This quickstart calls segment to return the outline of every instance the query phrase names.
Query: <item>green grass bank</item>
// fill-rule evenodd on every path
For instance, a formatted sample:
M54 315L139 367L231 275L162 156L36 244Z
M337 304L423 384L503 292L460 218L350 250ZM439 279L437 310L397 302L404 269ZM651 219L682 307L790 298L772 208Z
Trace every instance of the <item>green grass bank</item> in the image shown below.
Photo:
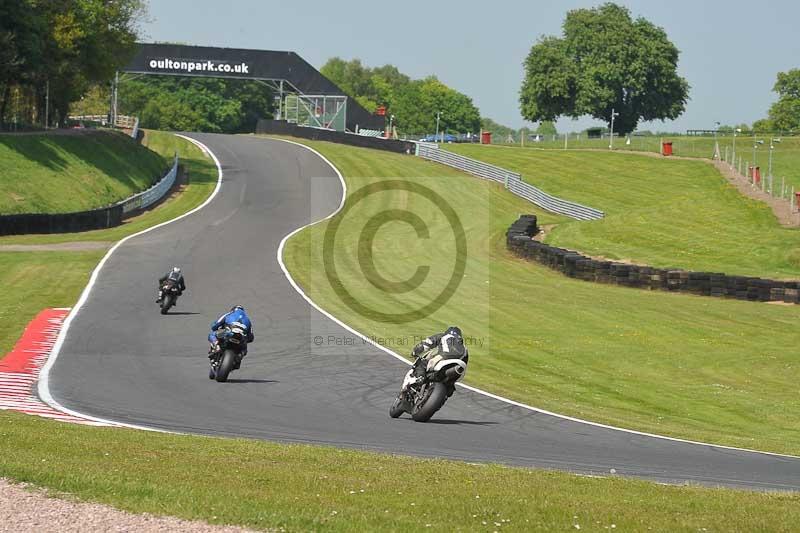
M603 210L607 214L603 220L588 222L570 221L555 228L545 240L551 244L614 260L625 260L652 266L781 279L800 279L800 230L781 227L769 208L763 203L744 197L709 164L697 161L669 160L618 153L571 151L524 150L504 147L472 145L448 145L446 149L518 172L529 182L549 193Z
M171 155L160 154L141 145L122 133L109 131L91 131L76 133L48 134L0 135L0 214L37 213L63 213L87 210L105 206L121 200L147 187L162 176L169 166Z
M331 270L323 255L325 235L331 221L322 222L295 235L286 245L284 258L293 276L315 302L362 333L389 338L427 334L455 322L483 343L472 347L467 382L541 408L618 426L722 444L800 454L800 400L795 392L800 370L796 362L798 307L757 304L592 284L567 278L544 267L516 259L505 251L504 231L520 212L537 212L530 204L504 191L500 185L456 173L451 169L415 158L326 143L308 142L336 165L344 175L351 196L365 186L401 180L426 186L458 206L467 244L466 262L462 281L446 304L427 315L405 323L388 323L352 304L357 301L382 314L411 311L427 304L446 286L455 266L452 258L456 255L450 224L424 197L391 189L368 196L347 212L339 227L333 255L337 275L350 295L336 294L325 272ZM421 265L431 266L424 284L402 293L393 293L379 283L366 282L363 235L365 228L376 232L371 247L375 269L391 282L410 280ZM409 209L426 222L436 244L417 234L410 224L394 221L375 227L375 214ZM538 210L543 224L563 221ZM613 163L621 165L632 159L620 156ZM396 351L407 354L409 346L395 346Z

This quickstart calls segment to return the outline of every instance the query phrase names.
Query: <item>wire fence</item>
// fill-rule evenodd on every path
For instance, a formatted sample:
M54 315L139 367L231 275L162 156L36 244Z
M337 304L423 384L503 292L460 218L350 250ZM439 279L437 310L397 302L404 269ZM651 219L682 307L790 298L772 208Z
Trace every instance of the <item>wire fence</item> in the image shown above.
M417 155L422 158L444 164L471 174L478 177L503 183L506 189L516 195L525 199L546 210L580 220L596 220L604 217L604 213L599 210L553 196L523 181L521 175L506 169L444 150L439 149L437 145L420 141L417 145Z

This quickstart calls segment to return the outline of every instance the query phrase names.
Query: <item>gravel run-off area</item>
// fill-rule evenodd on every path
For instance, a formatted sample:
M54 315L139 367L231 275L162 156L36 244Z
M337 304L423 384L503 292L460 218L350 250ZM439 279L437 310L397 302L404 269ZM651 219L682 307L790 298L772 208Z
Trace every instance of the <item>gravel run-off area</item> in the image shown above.
M149 532L239 533L251 530L227 526L214 526L203 522L182 520L172 517L163 517L145 514L131 514L108 506L71 500L67 494L62 497L52 497L46 491L28 485L11 483L7 480L0 478L0 532L81 533L92 531L115 532Z

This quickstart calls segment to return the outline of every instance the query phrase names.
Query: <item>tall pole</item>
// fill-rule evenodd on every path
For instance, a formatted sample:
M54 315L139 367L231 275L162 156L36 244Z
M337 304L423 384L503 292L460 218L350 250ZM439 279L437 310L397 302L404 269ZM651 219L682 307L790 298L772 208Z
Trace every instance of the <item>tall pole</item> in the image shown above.
M49 128L49 78L46 82L46 96L45 117L44 126L46 130L47 129Z
M612 108L611 117L611 124L610 139L609 150L613 150L614 127L615 116L619 115L616 113L614 108Z
M113 93L113 98L112 121L112 126L116 127L117 122L118 108L118 92L119 74L118 70L115 74L115 77Z
M736 143L736 136L737 130L738 129L734 128L733 133L733 138L732 157L732 158L735 163L736 157L735 145Z
M768 175L771 180L772 174L772 159L774 147L774 139L771 139L771 140L769 148L769 156L768 171Z
M441 112L439 111L437 112L436 121L436 128L435 139L438 143L439 131L439 124Z

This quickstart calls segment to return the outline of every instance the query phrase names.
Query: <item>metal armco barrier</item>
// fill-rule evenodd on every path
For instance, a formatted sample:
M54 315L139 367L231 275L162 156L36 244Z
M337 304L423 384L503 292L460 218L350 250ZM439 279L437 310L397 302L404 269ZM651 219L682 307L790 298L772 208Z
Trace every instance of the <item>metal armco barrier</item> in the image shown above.
M176 154L171 168L161 180L146 190L136 194L124 200L117 205L122 205L123 218L128 213L135 210L146 208L159 200L171 189L175 182L177 176L178 164L178 158Z
M509 191L549 211L580 220L596 220L604 217L604 212L599 210L553 196L523 181L521 175L503 168L443 150L429 143L417 143L416 154L420 157L456 168L481 178L493 180L504 184Z
M69 213L0 215L0 235L41 234L70 233L110 228L120 225L122 221L136 211L152 205L161 199L173 186L177 177L178 159L176 155L171 169L153 186L122 201L110 206L87 211Z
M140 118L136 117L134 123L131 133L131 137L135 140L137 139L139 130L139 119Z

